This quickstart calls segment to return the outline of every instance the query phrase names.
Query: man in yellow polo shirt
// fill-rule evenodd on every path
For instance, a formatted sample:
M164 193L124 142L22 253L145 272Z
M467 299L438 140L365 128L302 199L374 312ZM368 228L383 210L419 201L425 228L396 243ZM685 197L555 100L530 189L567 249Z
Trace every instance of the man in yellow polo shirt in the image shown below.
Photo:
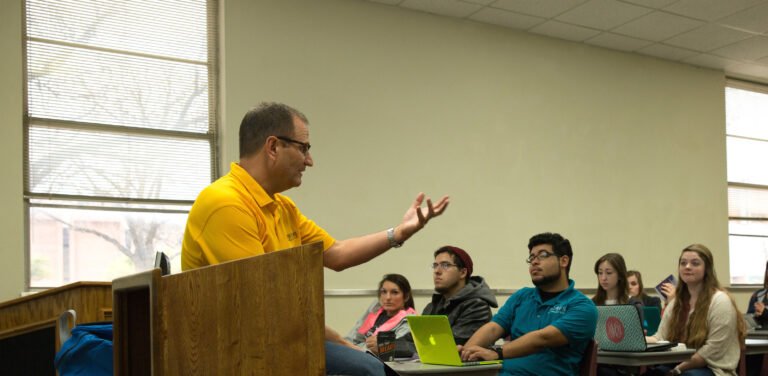
M429 220L443 213L449 203L449 198L444 196L434 204L422 192L418 195L398 225L390 229L344 240L336 240L300 212L291 199L279 193L300 185L304 170L313 165L310 149L308 120L301 112L286 105L277 103L263 103L243 116L239 131L240 161L232 164L230 173L220 178L202 191L190 210L182 246L182 269L187 270L218 263L280 250L317 241L323 241L325 266L336 271L364 263L394 247L398 247L427 224ZM326 356L328 374L364 375L383 375L383 367L372 357L344 345L341 339L333 330L326 329Z

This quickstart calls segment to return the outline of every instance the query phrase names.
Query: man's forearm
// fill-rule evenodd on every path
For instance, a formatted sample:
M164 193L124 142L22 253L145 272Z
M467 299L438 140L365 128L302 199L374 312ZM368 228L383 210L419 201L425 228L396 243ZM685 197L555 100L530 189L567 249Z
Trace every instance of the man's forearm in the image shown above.
M465 346L474 346L487 347L493 344L497 340L502 337L505 333L503 328L497 324L493 322L489 322L478 329L466 343Z
M546 348L560 347L568 343L567 339L558 329L553 326L547 326L545 328L528 333L508 343L503 346L503 353L505 358L514 358L529 355L540 351Z
M335 271L341 271L350 267L362 264L380 255L389 249L390 245L385 231L379 232L335 242L324 254L324 265L329 268Z

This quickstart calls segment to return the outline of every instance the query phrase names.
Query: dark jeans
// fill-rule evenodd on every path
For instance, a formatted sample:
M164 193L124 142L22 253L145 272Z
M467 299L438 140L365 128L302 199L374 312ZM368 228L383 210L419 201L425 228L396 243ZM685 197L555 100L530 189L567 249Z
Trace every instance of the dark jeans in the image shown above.
M384 364L375 357L365 352L360 351L338 344L325 341L326 361L326 375L333 375L358 376L386 376Z

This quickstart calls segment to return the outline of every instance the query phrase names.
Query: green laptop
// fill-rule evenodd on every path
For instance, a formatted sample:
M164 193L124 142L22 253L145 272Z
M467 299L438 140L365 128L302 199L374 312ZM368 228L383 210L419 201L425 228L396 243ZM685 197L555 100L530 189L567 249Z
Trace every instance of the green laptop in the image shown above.
M447 316L441 315L410 315L407 319L421 363L428 364L455 366L473 366L495 364L501 364L502 360L462 362L458 352L457 348Z

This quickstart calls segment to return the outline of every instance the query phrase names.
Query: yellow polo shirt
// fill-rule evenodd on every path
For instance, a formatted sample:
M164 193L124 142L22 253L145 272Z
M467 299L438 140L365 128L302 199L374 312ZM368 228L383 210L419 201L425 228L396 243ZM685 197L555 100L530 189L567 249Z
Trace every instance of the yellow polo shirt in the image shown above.
M238 163L232 163L230 173L222 177L203 190L197 198L189 213L182 246L182 270L188 270L200 267L289 248L322 240L325 251L336 241L328 233L302 214L290 198L276 193L274 199L270 198L261 186Z

